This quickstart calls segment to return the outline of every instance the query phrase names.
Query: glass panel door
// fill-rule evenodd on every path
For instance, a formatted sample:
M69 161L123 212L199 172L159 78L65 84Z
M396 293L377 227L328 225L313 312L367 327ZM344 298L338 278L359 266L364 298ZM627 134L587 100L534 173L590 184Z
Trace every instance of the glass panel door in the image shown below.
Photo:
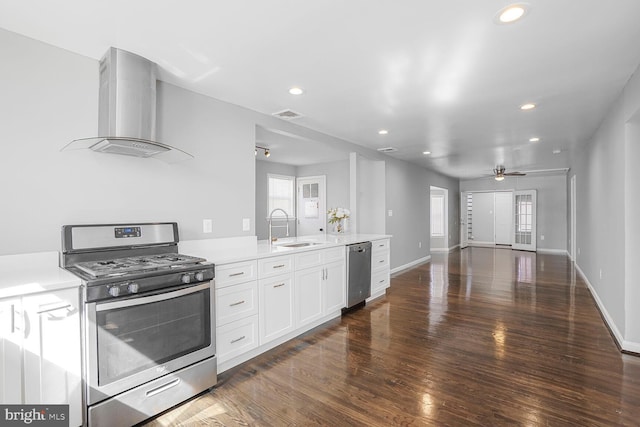
M535 251L537 242L536 227L536 190L527 190L525 191L516 191L514 194L514 230L513 249Z

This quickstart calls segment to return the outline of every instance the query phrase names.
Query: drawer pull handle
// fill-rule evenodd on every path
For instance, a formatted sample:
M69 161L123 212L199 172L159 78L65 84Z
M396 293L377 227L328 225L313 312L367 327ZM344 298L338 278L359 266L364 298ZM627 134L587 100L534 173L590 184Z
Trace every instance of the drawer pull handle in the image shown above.
M241 301L229 304L230 308L231 307L243 304L245 303L245 300L241 300Z
M281 283L277 285L274 285L274 289L275 288L281 287L285 285L285 283Z
M233 344L240 341L245 339L246 337L247 336L242 336L238 338L230 341L230 344Z
M245 274L244 270L243 272L233 273L235 274L230 274L229 277L233 277L240 276L244 274Z
M386 261L384 260L380 260L379 263L383 263Z
M383 283L387 280L382 279L384 280L380 280L379 283Z
M181 378L177 378L165 384L150 390L146 392L146 397L151 397L155 395L163 392L173 387L178 385L181 381Z
M281 264L279 265L273 266L274 270L276 268L280 268L285 267L285 264Z

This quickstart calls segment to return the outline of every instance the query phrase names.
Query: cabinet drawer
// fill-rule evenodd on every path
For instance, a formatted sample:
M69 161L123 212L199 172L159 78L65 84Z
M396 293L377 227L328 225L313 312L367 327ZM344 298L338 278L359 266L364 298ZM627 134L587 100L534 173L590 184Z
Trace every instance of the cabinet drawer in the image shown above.
M294 265L296 270L322 265L322 258L323 251L319 250L314 250L301 253L295 255Z
M372 270L373 272L381 270L387 270L389 267L389 253L387 250L386 252L374 253L372 255Z
M385 272L380 272L372 275L371 282L371 294L373 295L378 292L382 291L390 286L390 275L388 271L383 271Z
M254 259L253 261L248 261L215 266L215 283L217 288L245 282L257 279L257 263Z
M281 274L291 272L293 267L293 260L292 256L281 256L277 257L265 258L258 260L258 272L259 278L263 278L270 277Z
M256 281L225 287L221 289L216 289L216 325L221 326L239 319L247 317L258 313L258 288L257 281Z
M388 252L390 248L390 243L389 239L386 239L382 240L372 241L372 252L375 256L376 253Z
M258 346L258 316L254 315L216 328L216 344L218 363L221 363L255 348Z
M327 263L335 261L340 261L345 259L345 246L333 247L335 248L326 249L323 251L324 255L324 262Z

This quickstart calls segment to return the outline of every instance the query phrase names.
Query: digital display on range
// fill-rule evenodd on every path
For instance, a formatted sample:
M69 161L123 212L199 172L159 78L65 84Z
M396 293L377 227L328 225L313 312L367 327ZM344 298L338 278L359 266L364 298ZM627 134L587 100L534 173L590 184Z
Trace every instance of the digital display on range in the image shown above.
M115 230L115 238L124 238L137 237L141 237L141 227L117 227L113 230Z

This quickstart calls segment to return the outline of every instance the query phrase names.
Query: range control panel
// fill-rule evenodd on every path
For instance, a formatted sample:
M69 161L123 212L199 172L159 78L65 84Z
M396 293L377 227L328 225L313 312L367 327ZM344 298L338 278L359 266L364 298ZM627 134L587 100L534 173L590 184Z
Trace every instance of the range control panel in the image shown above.
M114 227L115 233L115 238L122 238L141 237L141 227L116 227L115 229Z

